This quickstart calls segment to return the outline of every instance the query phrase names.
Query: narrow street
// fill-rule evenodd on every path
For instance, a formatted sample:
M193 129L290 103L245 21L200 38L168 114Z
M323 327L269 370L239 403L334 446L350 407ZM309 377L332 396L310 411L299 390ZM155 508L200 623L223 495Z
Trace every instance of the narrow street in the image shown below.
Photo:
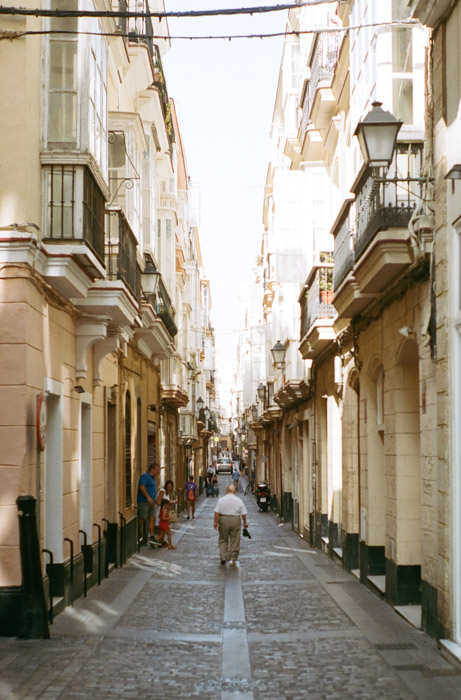
M216 532L211 528L216 498L201 497L195 521L186 521L183 515L173 529L177 551L143 549L122 568L112 571L110 578L56 618L50 641L19 641L5 638L0 641L0 699L5 700L44 698L219 698L223 700L261 698L365 698L403 700L414 698L453 700L460 697L461 677L439 654L436 642L407 624L397 614L322 553L312 550L291 531L291 525L279 525L273 514L258 512L252 495L244 496L252 540L243 539L239 567L220 566ZM221 496L230 477L220 476Z

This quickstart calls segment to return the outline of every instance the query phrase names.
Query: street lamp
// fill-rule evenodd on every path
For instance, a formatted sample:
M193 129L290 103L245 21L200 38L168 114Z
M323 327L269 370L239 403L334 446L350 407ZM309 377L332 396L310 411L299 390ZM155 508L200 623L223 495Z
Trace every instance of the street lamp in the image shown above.
M251 412L253 421L256 421L258 418L258 407L255 405L254 404L251 408Z
M382 102L376 101L372 103L372 108L363 121L359 122L354 133L357 136L364 159L366 164L372 167L389 166L392 160L398 134L403 122L398 120L390 113L381 108Z
M284 345L278 340L271 350L272 355L274 364L280 366L284 365L286 350Z
M142 288L145 294L151 296L156 294L160 280L160 272L156 270L155 266L150 259L146 259L145 264L144 270L141 274L141 282Z
M265 387L263 383L261 381L259 385L257 388L257 393L258 397L261 402L264 402L265 398Z
M209 420L210 416L210 410L207 405L204 409L204 414L207 421Z
M202 398L200 397L199 397L196 402L196 404L199 414L202 409L204 405L204 402Z

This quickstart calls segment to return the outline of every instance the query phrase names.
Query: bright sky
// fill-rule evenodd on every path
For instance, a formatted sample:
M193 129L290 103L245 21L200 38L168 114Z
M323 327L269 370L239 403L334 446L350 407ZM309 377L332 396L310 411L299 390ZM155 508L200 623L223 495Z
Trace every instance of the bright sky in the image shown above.
M262 226L263 191L269 158L269 135L275 99L282 47L282 38L259 39L172 41L172 46L164 61L169 96L175 98L191 181L199 182L201 194L201 215L200 236L206 276L210 279L213 308L212 313L218 356L217 367L221 382L230 381L241 320L240 294L250 279L250 274L260 247ZM170 35L227 34L265 33L285 30L287 11L258 16L169 19ZM206 0L190 2L183 0L166 0L166 10L209 9L258 6L254 0Z

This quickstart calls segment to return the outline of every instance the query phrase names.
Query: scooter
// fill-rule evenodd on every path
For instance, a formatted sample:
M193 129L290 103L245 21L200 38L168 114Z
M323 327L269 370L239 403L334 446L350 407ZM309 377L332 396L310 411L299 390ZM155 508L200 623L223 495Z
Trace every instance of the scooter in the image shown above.
M268 511L270 500L270 490L269 485L265 482L259 482L256 488L255 493L257 504L260 510L265 512Z

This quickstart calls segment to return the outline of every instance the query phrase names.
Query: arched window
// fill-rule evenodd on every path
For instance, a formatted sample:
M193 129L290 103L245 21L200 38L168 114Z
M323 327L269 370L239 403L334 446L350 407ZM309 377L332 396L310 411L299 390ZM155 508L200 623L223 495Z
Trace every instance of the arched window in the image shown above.
M132 469L131 446L131 401L130 392L127 390L125 401L125 504L127 508L132 505Z

